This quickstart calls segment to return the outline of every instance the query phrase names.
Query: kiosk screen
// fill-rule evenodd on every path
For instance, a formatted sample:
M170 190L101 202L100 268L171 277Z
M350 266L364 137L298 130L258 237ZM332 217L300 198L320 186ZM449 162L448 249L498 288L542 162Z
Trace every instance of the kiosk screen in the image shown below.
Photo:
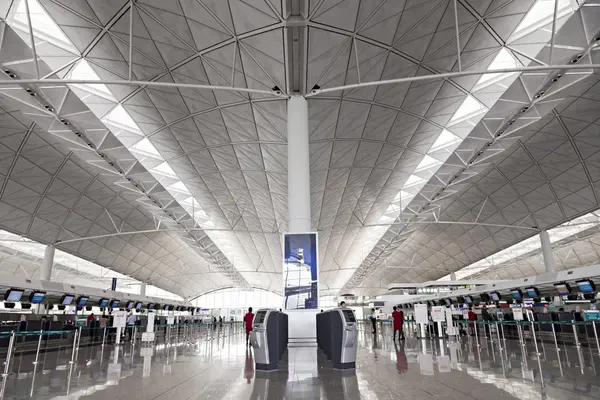
M347 322L356 322L355 316L352 310L342 310L342 311L344 315L346 323Z
M263 324L266 316L266 311L258 311L256 315L253 322L255 324Z

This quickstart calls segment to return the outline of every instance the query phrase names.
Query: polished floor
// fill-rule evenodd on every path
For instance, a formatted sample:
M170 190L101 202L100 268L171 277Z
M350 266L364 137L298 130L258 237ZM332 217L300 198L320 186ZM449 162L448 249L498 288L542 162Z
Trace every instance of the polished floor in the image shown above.
M17 355L13 361L10 375L2 382L3 399L224 399L486 399L548 399L552 400L600 399L600 357L595 347L578 349L571 346L560 346L558 352L553 344L540 344L537 351L531 341L524 347L513 341L502 342L480 339L480 347L474 338L467 337L459 341L407 339L404 343L396 344L388 337L361 331L356 370L348 371L333 370L323 355L313 348L290 348L281 362L281 369L276 372L255 371L252 349L246 348L243 335L224 327L192 341L145 347L130 345L81 348L75 356L76 363L69 363L73 356L70 349L42 354L37 365L33 365L34 355Z

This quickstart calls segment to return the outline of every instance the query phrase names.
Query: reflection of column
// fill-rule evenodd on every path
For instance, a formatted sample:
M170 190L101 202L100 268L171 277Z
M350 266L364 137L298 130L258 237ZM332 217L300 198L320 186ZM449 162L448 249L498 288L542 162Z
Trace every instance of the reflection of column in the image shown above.
M44 259L43 261L42 268L40 276L41 280L51 281L51 276L54 259L55 249L53 245L48 245L45 249Z
M541 231L539 235L540 239L544 263L546 272L556 272L556 266L553 254L548 232L546 231Z
M294 233L311 232L310 176L309 144L308 121L308 113L307 102L305 98L299 95L293 95L287 102L288 159L288 231Z

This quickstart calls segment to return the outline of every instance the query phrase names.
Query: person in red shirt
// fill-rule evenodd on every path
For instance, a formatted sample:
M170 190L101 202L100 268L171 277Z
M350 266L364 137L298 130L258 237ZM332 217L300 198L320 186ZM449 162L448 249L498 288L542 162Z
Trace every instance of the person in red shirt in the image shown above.
M405 339L403 331L403 322L404 318L403 311L399 310L396 306L393 306L393 310L392 315L394 327L393 340L397 339L396 338L396 332L399 331L398 336L398 340L403 340Z
M249 339L250 333L252 330L252 323L254 318L254 314L252 312L252 307L249 307L248 311L249 312L245 314L244 318L246 333L246 345L250 345Z
M471 306L469 307L468 316L467 314L469 323L468 324L473 332L478 327L475 325L475 321L477 321L477 317ZM472 337L474 335L474 334L475 333L470 333Z

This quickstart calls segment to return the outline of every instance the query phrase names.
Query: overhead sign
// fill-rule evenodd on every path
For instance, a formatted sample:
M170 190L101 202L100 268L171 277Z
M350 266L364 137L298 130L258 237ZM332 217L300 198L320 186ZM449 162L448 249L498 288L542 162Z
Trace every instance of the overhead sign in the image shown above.
M318 309L319 305L318 300L318 257L317 248L318 244L317 233L299 233L297 234L287 233L283 235L283 272L284 306L285 310L308 309Z

